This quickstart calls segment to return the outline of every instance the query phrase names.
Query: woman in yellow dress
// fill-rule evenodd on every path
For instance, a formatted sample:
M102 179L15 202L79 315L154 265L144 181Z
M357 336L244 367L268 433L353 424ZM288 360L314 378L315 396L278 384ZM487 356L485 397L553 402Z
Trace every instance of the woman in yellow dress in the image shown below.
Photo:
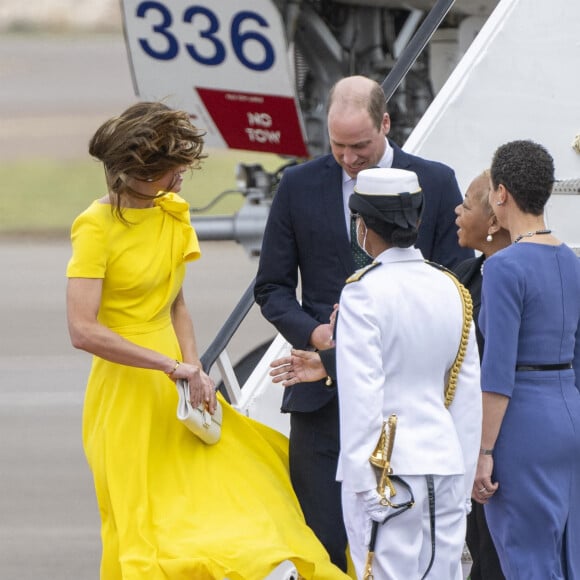
M287 464L287 440L283 435L237 413L219 396L223 409L222 438L216 445L205 445L176 419L176 378L189 380L193 407L204 402L213 413L217 404L213 380L202 371L197 351L194 330L182 293L185 264L201 256L197 238L190 224L188 204L178 196L184 170L199 167L203 146L202 134L191 124L189 115L160 103L139 103L104 123L90 140L89 153L103 163L109 194L93 202L75 221L72 228L72 255L67 270L67 316L72 345L94 355L86 392L83 419L83 444L93 475L102 523L101 580L215 579L262 580L284 560L291 560L304 578L325 580L347 578L331 563L325 551L306 524L290 483Z

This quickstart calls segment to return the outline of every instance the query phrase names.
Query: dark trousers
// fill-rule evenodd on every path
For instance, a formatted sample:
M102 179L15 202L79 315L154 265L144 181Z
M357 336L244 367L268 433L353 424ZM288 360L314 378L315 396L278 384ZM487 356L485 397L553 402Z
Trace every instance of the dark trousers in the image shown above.
M471 580L505 580L496 550L488 528L484 510L484 506L472 500L472 510L467 519L467 529L466 540L473 562L470 575Z
M289 455L291 480L296 494L300 503L307 523L327 550L333 563L345 572L347 568L346 554L347 538L342 514L341 493L341 484L336 481L336 476L339 448L339 428L338 401L336 397L320 410L309 413L301 413L295 412L291 414L291 422Z

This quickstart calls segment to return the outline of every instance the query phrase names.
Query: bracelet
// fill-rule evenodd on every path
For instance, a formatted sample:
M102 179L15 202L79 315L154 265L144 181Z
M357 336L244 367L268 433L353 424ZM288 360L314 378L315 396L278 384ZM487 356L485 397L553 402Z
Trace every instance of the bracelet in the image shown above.
M493 449L490 449L480 448L480 455L492 455L493 453Z
M172 375L177 369L180 366L181 362L177 360L175 360L175 365L171 371L165 373L168 375Z

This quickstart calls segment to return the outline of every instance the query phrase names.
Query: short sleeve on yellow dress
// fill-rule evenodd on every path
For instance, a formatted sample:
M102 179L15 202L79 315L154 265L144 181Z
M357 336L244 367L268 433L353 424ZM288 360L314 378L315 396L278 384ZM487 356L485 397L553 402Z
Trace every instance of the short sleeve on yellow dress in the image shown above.
M283 561L292 559L304 579L339 579L348 577L332 565L321 544L306 525L290 482L287 459L288 441L283 435L238 413L220 397L223 407L222 439L216 446L205 446L176 419L177 392L171 380L163 372L127 367L94 356L83 409L83 445L93 475L102 523L101 580L223 580L261 580ZM98 316L100 322L128 340L179 359L181 355L171 321L170 308L182 285L186 262L200 257L199 244L189 221L188 203L171 193L149 209L125 209L126 224L114 216L109 205L95 202L75 220L71 234L73 253L67 268L67 277L102 278L102 298Z

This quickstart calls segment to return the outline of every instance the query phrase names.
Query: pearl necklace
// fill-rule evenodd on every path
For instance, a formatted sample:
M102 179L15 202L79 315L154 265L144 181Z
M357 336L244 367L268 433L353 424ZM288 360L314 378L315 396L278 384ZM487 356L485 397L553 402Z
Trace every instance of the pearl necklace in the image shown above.
M537 235L551 234L551 229L544 229L542 230L537 230L532 232L532 231L522 234L518 235L515 239L513 243L517 243L525 237L531 237Z

